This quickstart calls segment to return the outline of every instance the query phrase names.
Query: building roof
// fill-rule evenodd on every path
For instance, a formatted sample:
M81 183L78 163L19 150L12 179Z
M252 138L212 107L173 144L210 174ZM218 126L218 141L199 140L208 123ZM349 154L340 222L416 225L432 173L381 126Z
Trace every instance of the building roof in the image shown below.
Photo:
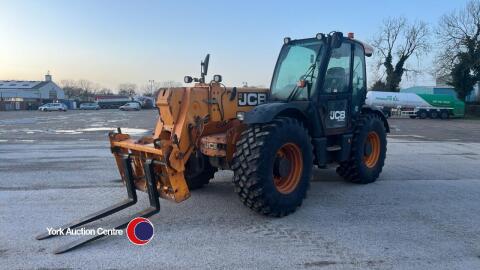
M0 80L0 89L38 89L43 86L49 83L48 81L28 81L8 80Z

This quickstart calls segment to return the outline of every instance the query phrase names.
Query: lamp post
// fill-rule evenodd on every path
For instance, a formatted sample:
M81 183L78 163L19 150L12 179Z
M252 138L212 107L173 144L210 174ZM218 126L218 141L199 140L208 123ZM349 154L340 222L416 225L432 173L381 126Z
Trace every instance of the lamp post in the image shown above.
M154 90L154 80L149 80L151 93L153 94Z

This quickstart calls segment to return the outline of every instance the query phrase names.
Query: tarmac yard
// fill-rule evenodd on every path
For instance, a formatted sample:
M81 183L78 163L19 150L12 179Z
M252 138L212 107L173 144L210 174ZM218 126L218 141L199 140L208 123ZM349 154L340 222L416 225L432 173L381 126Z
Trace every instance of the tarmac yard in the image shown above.
M152 131L157 111L123 112L112 110L96 111L69 111L65 113L19 112L0 112L0 269L33 269L98 268L123 269L136 267L162 269L242 268L322 269L480 269L480 120L428 120L390 119L392 132L389 136L386 164L378 181L368 185L356 185L340 180L333 167L325 170L315 169L309 193L301 208L292 215L279 219L260 216L244 206L233 191L231 171L220 171L206 188L192 192L191 198L179 205L161 199L161 212L150 219L155 227L155 237L146 246L134 246L124 235L106 237L63 255L53 255L52 250L79 237L66 236L40 241L34 239L37 234L45 232L47 227L57 226L110 205L124 198L125 192L110 152L107 136L108 131L119 126L127 133L139 135ZM114 222L145 207L147 203L146 193L139 193L140 201L137 205L93 224L87 228L107 227Z

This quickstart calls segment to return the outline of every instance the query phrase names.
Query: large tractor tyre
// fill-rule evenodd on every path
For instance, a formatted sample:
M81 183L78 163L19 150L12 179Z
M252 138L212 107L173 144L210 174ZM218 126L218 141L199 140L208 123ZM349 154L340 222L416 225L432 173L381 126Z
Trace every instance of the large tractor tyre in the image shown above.
M295 211L301 204L306 195L312 173L313 155L311 140L308 132L298 120L291 118L278 118L269 123L251 126L243 132L240 139L237 143L232 166L234 173L234 181L235 191L246 206L259 213L269 216L279 217L287 215Z
M184 176L189 190L194 190L199 189L208 184L213 177L214 179L214 175L218 168L213 167L210 163L207 156L200 154L197 158L197 160L194 160L196 154L192 154L192 156L189 160L186 165Z
M375 114L366 114L361 116L357 122L351 148L350 158L346 161L339 164L341 165L337 169L337 173L345 179L351 182L362 184L366 184L374 182L377 179L383 168L386 155L387 144L385 127L379 116Z

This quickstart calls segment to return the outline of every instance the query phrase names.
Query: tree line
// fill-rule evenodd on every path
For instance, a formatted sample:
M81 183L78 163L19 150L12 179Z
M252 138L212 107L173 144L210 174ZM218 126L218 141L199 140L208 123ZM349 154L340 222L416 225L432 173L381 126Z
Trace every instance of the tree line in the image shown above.
M421 20L409 21L403 17L392 17L384 20L377 33L371 42L372 46L376 49L374 57L375 61L374 68L377 78L371 86L370 90L378 90L396 92L400 91L400 83L403 77L414 76L422 73L412 62L420 63L424 57L436 49L436 53L431 71L436 78L440 78L455 89L459 98L465 100L466 96L480 80L480 1L472 0L464 7L443 15L436 26L431 26Z
M64 91L67 98L76 99L83 101L92 101L97 95L112 95L116 94L130 97L138 95L154 97L159 89L174 87L178 87L182 85L181 83L173 81L167 81L159 82L149 81L149 82L139 86L134 83L123 83L118 85L117 89L113 90L113 89L103 87L98 84L84 79L79 80L62 80L60 84Z

